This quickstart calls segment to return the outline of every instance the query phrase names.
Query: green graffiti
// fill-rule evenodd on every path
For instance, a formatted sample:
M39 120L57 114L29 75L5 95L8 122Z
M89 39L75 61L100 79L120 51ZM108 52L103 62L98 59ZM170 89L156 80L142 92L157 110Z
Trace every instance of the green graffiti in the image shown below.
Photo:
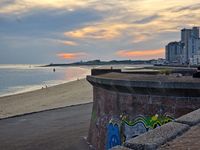
M159 126L161 126L169 122L173 121L173 118L169 116L164 116L160 115L160 116L156 114L157 115L151 116L143 116L141 115L137 117L133 120L131 120L127 117L129 116L123 115L121 117L121 129L120 133L122 141L123 144L125 141L135 137L146 132L150 130L152 130Z
M123 116L121 117L122 119L122 124L127 124L129 126L134 126L139 123L142 123L145 127L147 130L157 128L155 127L160 126L172 121L173 121L173 118L169 116L160 116L156 114L156 115L150 117L150 116L145 117L143 116L139 116L135 119L133 121L128 119L128 117L127 116Z
M165 115L156 115L158 114L151 116L143 116L141 115L137 117L133 120L129 119L130 118L126 115L121 115L120 118L115 118L110 120L108 125L109 129L107 129L108 134L107 137L108 140L107 143L115 145L117 144L118 146L120 142L122 144L126 141L137 136L146 132L150 130L152 130L159 126L161 126L169 122L173 121L173 118L169 116ZM115 136L115 140L113 140L112 136L110 135L118 135L116 136ZM116 130L118 132L113 132ZM114 144L111 142L114 141L114 143ZM118 129L120 130L117 130Z

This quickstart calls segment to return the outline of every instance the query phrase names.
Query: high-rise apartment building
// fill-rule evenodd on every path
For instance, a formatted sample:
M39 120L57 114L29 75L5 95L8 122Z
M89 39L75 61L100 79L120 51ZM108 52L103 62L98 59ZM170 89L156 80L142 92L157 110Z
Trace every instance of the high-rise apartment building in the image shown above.
M168 63L187 64L195 65L196 64L200 64L200 44L199 29L198 27L194 27L191 29L182 29L181 32L181 41L177 42L170 42L166 47L166 59L168 62Z
M166 47L166 52L165 56L166 54L166 59L168 62L182 64L183 62L182 63L183 59L183 50L184 44L180 42L170 42Z

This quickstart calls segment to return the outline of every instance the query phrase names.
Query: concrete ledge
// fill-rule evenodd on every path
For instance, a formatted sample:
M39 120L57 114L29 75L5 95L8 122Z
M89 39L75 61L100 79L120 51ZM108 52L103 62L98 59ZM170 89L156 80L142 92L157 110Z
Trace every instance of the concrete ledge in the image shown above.
M174 121L177 122L190 125L191 126L195 125L199 123L200 123L200 109L199 109L195 111L194 111L179 118Z
M139 150L152 150L157 148L168 141L173 139L177 136L182 134L183 133L187 130L189 129L189 125L173 122L169 122L171 123L166 124L161 127L155 129L139 136L135 138L131 139L126 142L125 141L125 146L132 149Z
M150 94L154 93L154 95L176 96L183 97L200 97L200 80L195 79L191 77L179 77L181 78L171 76L157 75L130 74L120 73L108 73L106 74L94 76L87 76L87 80L94 86L98 86L107 89L115 91L117 90L117 91L125 93L140 94Z
M112 85L113 85L113 82L116 85L125 86L129 85L133 87L143 87L162 88L182 89L200 89L200 80L187 76L189 77L184 76L182 77L178 77L162 75L153 75L135 74L131 74L121 73L111 72L113 73L109 73L95 76L87 76L87 80L92 82L96 82L101 84Z
M132 150L123 146L116 146L111 149L109 150Z

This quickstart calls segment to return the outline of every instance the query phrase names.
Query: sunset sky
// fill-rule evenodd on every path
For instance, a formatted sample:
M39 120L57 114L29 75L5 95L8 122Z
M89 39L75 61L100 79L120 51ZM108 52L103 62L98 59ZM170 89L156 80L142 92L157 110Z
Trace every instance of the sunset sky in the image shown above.
M183 28L189 28L193 26L199 26L200 20L200 0L141 0L0 0L0 63L6 64L23 63L66 63L83 60L90 60L94 59L109 60L116 59L120 60L125 59L131 59L135 60L142 59L148 59L164 57L164 47L168 42L180 39L180 30Z

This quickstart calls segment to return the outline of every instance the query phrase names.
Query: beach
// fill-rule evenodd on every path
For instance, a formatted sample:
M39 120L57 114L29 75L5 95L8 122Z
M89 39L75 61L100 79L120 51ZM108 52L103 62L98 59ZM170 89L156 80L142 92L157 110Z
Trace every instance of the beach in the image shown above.
M87 103L92 102L92 86L85 80L87 79L81 79L79 80L73 81L55 86L51 87L49 87L38 90L10 96L0 97L0 119L14 116L19 115L47 110L57 108L74 105Z

